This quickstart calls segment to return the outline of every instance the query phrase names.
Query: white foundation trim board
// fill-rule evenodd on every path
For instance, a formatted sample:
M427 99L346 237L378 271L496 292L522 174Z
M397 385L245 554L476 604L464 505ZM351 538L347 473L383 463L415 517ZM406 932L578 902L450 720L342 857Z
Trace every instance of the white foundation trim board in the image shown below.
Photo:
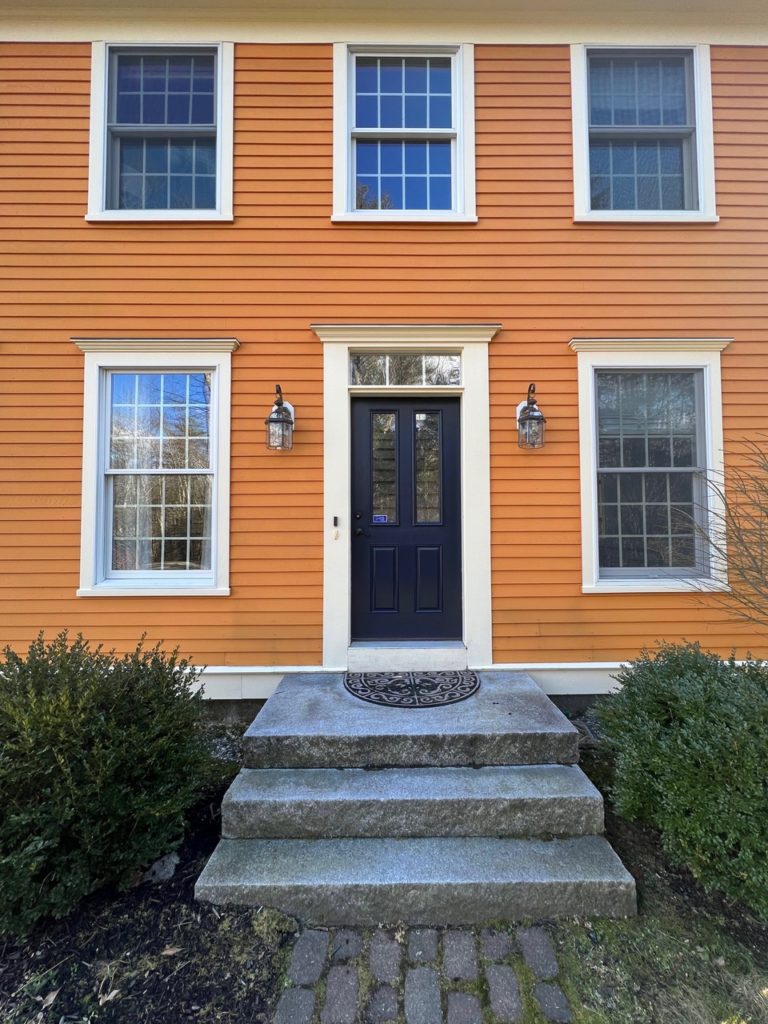
M210 666L204 669L201 676L201 684L204 688L204 698L210 700L233 700L250 699L265 700L273 693L283 676L290 673L315 673L325 671L346 671L342 666L332 669L322 666ZM487 671L516 671L529 673L538 685L549 695L605 694L617 688L614 678L621 668L620 663L604 662L600 663L526 664L496 664L486 667Z

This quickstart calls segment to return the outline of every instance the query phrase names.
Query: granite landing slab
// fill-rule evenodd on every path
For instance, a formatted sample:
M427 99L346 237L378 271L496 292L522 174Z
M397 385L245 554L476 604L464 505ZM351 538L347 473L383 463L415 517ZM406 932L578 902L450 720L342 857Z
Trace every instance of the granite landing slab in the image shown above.
M473 766L528 764L572 764L578 760L578 733L528 674L490 670L480 673L480 690L459 704L429 708L379 707L358 699L344 689L342 673L299 673L286 675L244 736L244 764L251 768L368 768L434 766Z

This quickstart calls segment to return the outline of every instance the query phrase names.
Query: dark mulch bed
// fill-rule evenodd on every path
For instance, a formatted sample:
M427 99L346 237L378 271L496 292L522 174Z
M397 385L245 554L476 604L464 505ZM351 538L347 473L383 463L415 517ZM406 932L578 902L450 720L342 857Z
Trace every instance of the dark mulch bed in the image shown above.
M196 1020L208 1022L264 1022L277 997L280 975L296 923L270 911L219 908L194 902L193 885L219 836L222 789L210 793L192 812L189 835L179 852L180 863L172 880L159 884L144 884L121 894L107 888L91 897L66 919L41 925L23 945L0 942L0 1019L6 1024L128 1024L178 1024Z

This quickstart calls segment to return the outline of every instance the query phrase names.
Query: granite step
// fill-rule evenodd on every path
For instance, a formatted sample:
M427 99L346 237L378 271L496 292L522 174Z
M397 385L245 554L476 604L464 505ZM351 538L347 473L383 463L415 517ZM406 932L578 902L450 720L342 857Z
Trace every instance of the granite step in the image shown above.
M603 832L603 801L599 792L576 765L533 765L476 768L399 768L374 771L359 769L244 769L225 795L222 807L222 835L228 838L300 838L472 836L573 836Z
M468 925L490 920L519 920L584 915L623 917L636 914L635 883L605 839L595 836L564 839L470 838L222 839L196 884L196 897L210 902L272 907L310 924L325 926L394 924L398 922L416 925Z
M244 764L252 768L364 768L516 765L525 764L572 764L578 760L578 732L527 674L501 671L480 672L480 689L470 700L443 707L411 709L377 706L361 701L344 690L342 673L306 673L286 675L244 736Z

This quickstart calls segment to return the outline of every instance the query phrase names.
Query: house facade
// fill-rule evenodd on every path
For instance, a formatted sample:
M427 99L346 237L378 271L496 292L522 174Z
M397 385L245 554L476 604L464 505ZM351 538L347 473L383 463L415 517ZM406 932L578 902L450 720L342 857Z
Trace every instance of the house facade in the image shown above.
M750 4L728 10L596 2L536 11L520 3L354 5L325 7L137 3L127 14L115 3L34 1L5 11L0 54L3 177L0 420L3 460L0 641L18 647L64 628L121 650L145 633L205 665L208 697L266 697L287 669L499 667L525 669L551 694L604 692L619 664L657 640L701 639L712 649L764 652L752 628L735 622L727 606L727 577L706 548L719 511L715 490L740 444L768 427L768 349L765 341L768 270L768 31ZM543 447L520 447L518 422L531 382L546 423ZM292 448L266 447L277 383L293 420Z

